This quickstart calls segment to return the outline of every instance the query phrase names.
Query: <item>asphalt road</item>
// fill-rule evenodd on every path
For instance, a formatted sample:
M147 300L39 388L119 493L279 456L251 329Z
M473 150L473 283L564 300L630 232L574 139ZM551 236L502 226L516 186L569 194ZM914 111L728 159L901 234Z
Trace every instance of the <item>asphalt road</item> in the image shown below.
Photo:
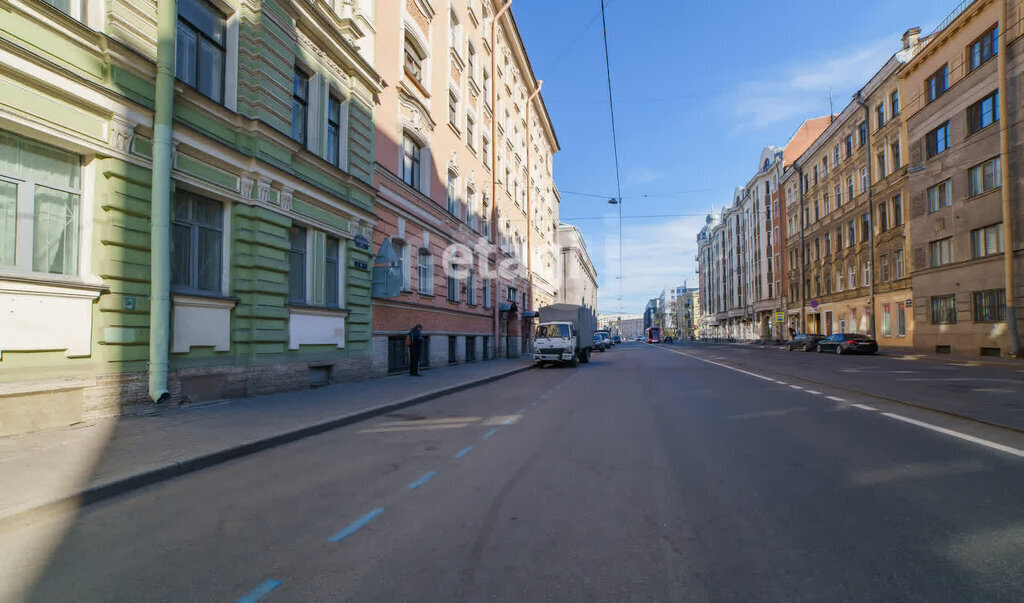
M576 369L544 368L507 379L189 475L84 508L78 514L49 517L0 533L0 600L66 601L228 601L263 595L265 601L880 601L1020 601L1024 594L1024 436L827 387L812 387L749 367L740 372L718 360L693 358L712 348L625 344Z

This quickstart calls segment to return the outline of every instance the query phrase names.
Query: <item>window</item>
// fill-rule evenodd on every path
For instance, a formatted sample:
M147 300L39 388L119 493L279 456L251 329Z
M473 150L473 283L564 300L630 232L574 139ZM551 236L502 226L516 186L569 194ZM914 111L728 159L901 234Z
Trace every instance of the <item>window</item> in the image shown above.
M863 286L868 286L871 282L871 266L870 261L863 261L862 264L862 273L863 277L862 282Z
M953 324L957 322L957 317L955 301L955 295L945 295L943 296L934 296L930 298L931 306L931 320L933 324Z
M867 192L870 186L868 174L868 168L864 167L861 171L862 185L862 191Z
M819 200L815 199L814 206L814 217L815 221L819 221L820 219L820 204Z
M899 301L896 305L896 311L897 333L898 336L906 336L906 320L905 303Z
M852 135L848 135L845 140L846 156L848 158L852 156L853 146L853 139Z
M856 219L851 219L848 225L848 245L851 246L856 243Z
M814 184L818 184L818 166L816 165L814 166L813 167L813 180Z
M854 263L850 263L848 269L848 273L849 287L854 290L857 286L856 273L856 269Z
M0 266L13 267L20 271L70 275L79 274L79 238L81 193L81 157L0 130Z
M927 192L929 207L929 212L932 213L951 205L951 182L948 178L947 180L928 188Z
M216 293L221 293L222 250L223 246L223 207L219 202L184 194L177 194L174 200L173 208L172 265L172 286L183 289Z
M876 115L876 130L880 129L884 126L885 122L885 108L884 103L879 103L877 106L875 111Z
M466 140L468 147L475 152L475 122L471 114L466 114Z
M82 20L82 16L83 8L80 0L42 0L46 3L66 14L78 20Z
M889 229L888 207L887 203L883 202L878 205L878 219L880 232L883 232Z
M483 99L486 107L490 107L491 103L491 79L489 71L488 72L485 68L482 72L483 90Z
M342 126L342 101L335 94L330 94L328 101L327 154L326 160L333 165L343 168L341 153L343 131Z
M474 81L476 80L477 66L477 58L475 49L472 43L469 43L467 49L467 70L470 78Z
M996 289L998 290L978 291L972 293L972 317L974 322L1006 322L1006 306L1005 289Z
M447 210L452 216L462 217L458 215L458 206L457 191L456 187L457 183L457 176L453 171L449 171L447 178L447 187L446 192Z
M892 227L894 228L903 225L902 212L902 200L901 195L897 194L891 201L892 206L891 215Z
M944 93L948 87L948 63L932 75L925 81L925 93L928 102L932 102Z
M900 112L900 104L899 93L898 89L891 94L890 99L890 104L891 116L894 117L898 116Z
M894 279L897 280L904 278L905 274L904 256L904 252L902 249L898 249L893 253L894 273Z
M815 239L815 259L820 260L822 256L821 249L821 242L820 238Z
M998 223L993 225L971 231L972 258L978 258L998 253L1004 252L1003 237L1003 223Z
M885 303L882 307L882 336L891 336L892 317L891 316L891 304Z
M863 147L867 143L868 133L868 125L866 121L860 123L859 130L859 146Z
M883 150L882 152L878 153L876 157L878 169L877 179L880 180L886 177L886 167L885 154Z
M492 278L484 278L482 285L482 304L484 308L492 308L491 298L492 299Z
M841 227L836 229L835 233L836 235L836 247L837 253L843 249L843 230Z
M968 171L969 196L973 197L997 188L1001 187L1001 181L1000 158L997 157L982 164L972 167Z
M475 196L475 190L471 187L467 187L465 204L466 210L466 220L471 229L478 230L479 226L479 211L476 205Z
M838 166L840 162L840 149L837 143L834 148L833 155L833 165Z
M455 92L450 90L448 97L448 108L449 122L453 127L458 128L458 98Z
M459 302L459 279L454 275L458 274L459 269L459 265L453 262L450 266L449 274L447 278L447 299L452 302Z
M889 278L890 268L888 255L881 255L879 259L881 271L881 282L888 282Z
M892 167L894 171L901 167L901 162L900 145L899 141L897 141L891 144Z
M824 212L827 216L830 210L830 200L829 193L825 192L823 196L823 204Z
M422 83L424 75L423 72L423 63L426 57L419 49L417 45L407 36L404 43L404 64L405 72L416 81Z
M826 233L824 239L824 255L827 257L831 255L831 233Z
M301 70L296 68L293 75L292 114L292 138L304 146L306 145L307 137L308 106L309 100L309 76Z
M420 189L420 175L421 147L407 134L403 137L401 173L402 179L406 184L416 189Z
M455 50L457 54L461 46L461 33L459 20L454 10L450 11L450 21L449 25L450 31L450 48Z
M476 362L476 336L465 336L465 362Z
M948 237L940 240L929 242L929 248L930 260L929 264L931 268L947 264L952 263L952 237Z
M976 69L998 53L998 26L995 26L972 43L969 48L970 64L970 71Z
M949 148L949 123L948 121L926 135L926 149L927 157L931 158L941 153Z
M844 273L841 266L836 270L836 291L841 293L844 289Z
M871 235L870 212L862 215L861 220L861 241L866 242L870 241Z
M325 276L324 280L325 288L325 304L330 307L340 307L340 288L339 284L340 280L340 243L339 239L335 237L327 236L325 243L325 261L324 270Z
M481 205L481 213L482 233L487 240L491 240L491 220L489 199L486 192L484 193Z
M290 246L289 257L289 302L306 302L306 271L307 233L306 229L299 226L292 226L289 231Z
M490 140L485 133L482 137L482 142L481 146L482 152L482 161L486 169L491 170L491 147Z
M969 133L973 134L994 123L999 121L998 90L971 105L967 108L967 123Z
M853 176L849 176L847 180L847 186L848 190L849 200L853 200L855 195L854 180Z
M457 353L457 346L458 340L457 336L451 335L447 337L447 348L448 364L455 364L458 362Z
M433 295L433 257L429 249L421 248L418 253L418 264L417 269L418 291L420 294Z
M477 305L476 288L476 275L471 270L466 280L467 296L467 304L472 305Z
M223 102L224 97L226 28L224 15L209 3L202 0L180 0L178 6L175 72L176 77L202 94L219 103Z

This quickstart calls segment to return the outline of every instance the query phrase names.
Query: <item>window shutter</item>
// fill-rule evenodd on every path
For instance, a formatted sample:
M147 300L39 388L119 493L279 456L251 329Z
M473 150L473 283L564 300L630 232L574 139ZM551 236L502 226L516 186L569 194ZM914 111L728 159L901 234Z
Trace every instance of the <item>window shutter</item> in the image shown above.
M922 137L910 145L910 164L917 166L921 165L923 160L925 139Z
M918 191L911 196L911 218L917 218L923 216L925 213L925 191Z
M927 267L927 261L925 247L926 246L920 245L914 247L913 252L913 260L915 269L923 269Z

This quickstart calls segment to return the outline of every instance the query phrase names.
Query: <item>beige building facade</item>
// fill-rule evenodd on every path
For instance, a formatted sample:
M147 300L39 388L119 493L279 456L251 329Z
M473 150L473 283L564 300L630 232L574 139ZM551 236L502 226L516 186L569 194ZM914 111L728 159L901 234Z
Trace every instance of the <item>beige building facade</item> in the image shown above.
M927 39L923 49L901 74L900 93L905 99L906 139L909 143L909 221L912 244L912 281L916 347L924 351L970 355L1007 355L1019 348L1024 291L1021 286L1024 275L1021 234L1022 202L1019 92L1022 76L1020 1L976 0L952 16ZM1010 329L1008 306L1016 310L1016 343ZM1000 75L1000 61L1006 61L1006 80ZM1007 275L1015 282L1008 294ZM1000 24L1002 10L1008 22Z

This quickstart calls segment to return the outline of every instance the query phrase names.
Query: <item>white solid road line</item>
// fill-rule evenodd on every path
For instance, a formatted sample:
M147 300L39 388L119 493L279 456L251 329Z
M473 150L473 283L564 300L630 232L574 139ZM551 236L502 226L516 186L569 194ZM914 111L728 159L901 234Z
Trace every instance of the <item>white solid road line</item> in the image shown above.
M993 442L962 433L937 426L892 413L881 413L885 416L954 437L961 439L1024 458L1024 450L1018 449Z
M874 411L878 410L875 408L867 405L856 403L852 403L851 406L862 409L863 410Z

